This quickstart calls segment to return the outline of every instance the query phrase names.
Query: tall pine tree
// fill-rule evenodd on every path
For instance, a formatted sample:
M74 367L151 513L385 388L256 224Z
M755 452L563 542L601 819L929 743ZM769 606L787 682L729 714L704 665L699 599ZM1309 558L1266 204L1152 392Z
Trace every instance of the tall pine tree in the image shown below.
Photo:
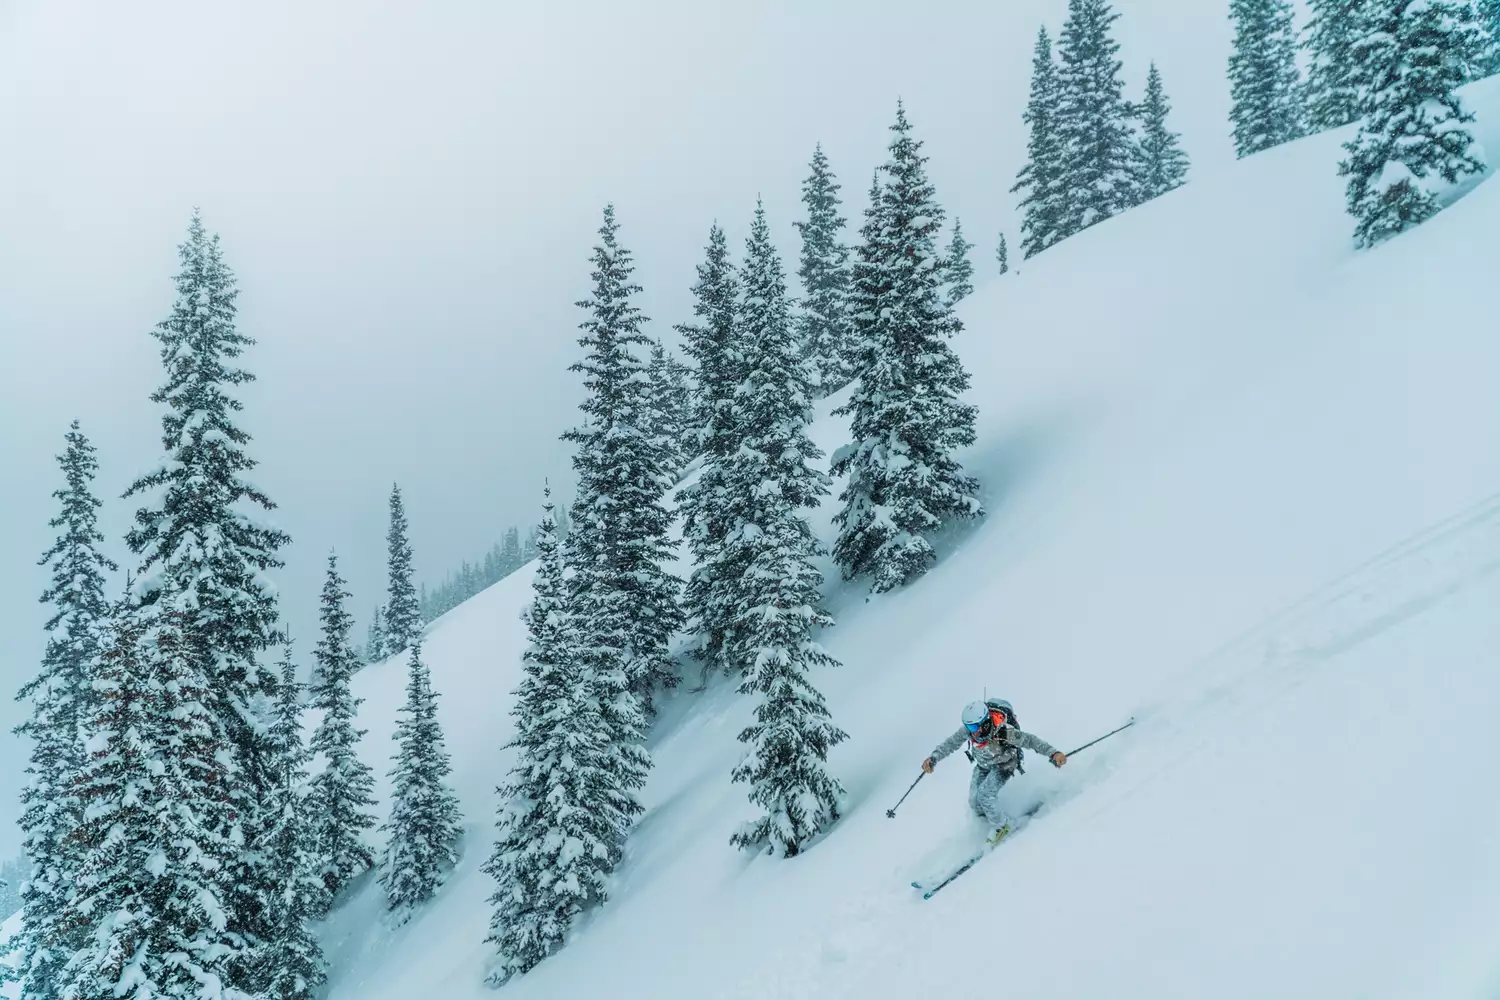
M1361 77L1353 49L1364 30L1367 0L1309 0L1310 16L1302 45L1309 53L1308 73L1303 96L1308 127L1315 132L1345 126L1360 117L1367 84Z
M325 768L312 779L310 794L313 834L319 861L318 874L325 888L324 911L350 879L372 866L373 856L362 835L376 823L372 815L374 779L370 768L359 759L356 747L366 731L355 727L360 700L352 694L351 680L359 665L347 641L352 619L343 605L349 595L344 589L344 581L338 574L336 556L330 553L320 604L321 637L314 652L317 666L310 704L324 713L311 741L311 750L324 758Z
M618 682L595 676L586 664L571 605L549 489L537 537L539 563L533 582L534 598L525 615L529 643L523 655L523 677L512 708L516 732L507 745L517 751L515 762L498 792L497 839L484 870L497 881L489 939L500 951L494 980L501 982L527 971L562 946L571 925L584 910L607 900L607 878L621 858L624 835L640 810L634 794L642 785L649 761L636 741L616 742L606 727L607 699L617 697Z
M458 800L446 782L452 768L436 713L437 697L418 645L411 648L406 702L392 738L400 744L395 767L391 773L393 792L389 819L382 827L388 838L381 864L380 881L391 909L404 913L431 900L457 859L461 830Z
M1069 0L1068 14L1060 37L1059 102L1057 130L1062 146L1062 167L1058 182L1066 194L1057 227L1059 239L1069 237L1139 203L1140 197L1131 165L1133 150L1129 108L1124 100L1118 44L1110 34L1118 15L1106 0Z
M389 504L390 520L387 537L388 555L388 598L385 607L385 654L390 657L401 653L414 644L421 633L423 622L417 595L412 578L412 563L413 553L409 538L409 529L399 485L393 484Z
M278 553L290 538L258 518L276 505L247 478L258 463L246 452L251 437L234 422L243 405L231 392L255 378L235 362L254 341L236 329L236 280L224 260L218 237L208 235L195 212L179 254L181 265L171 314L155 328L166 379L151 398L166 408L162 418L164 460L158 468L134 481L125 496L142 498L126 542L139 560L136 599L148 606L167 599L185 618L181 628L209 683L208 709L217 716L233 764L224 837L244 847L218 874L220 894L228 901L230 930L254 946L268 898L276 890L255 837L265 827L259 812L267 800L266 721L276 695L277 675L259 662L261 654L280 638L276 590L266 574L282 566ZM239 986L249 967L237 959L231 974Z
M650 399L644 354L650 343L640 329L646 319L631 300L641 289L632 282L633 255L617 241L618 226L612 206L605 209L600 245L594 250L593 295L579 304L589 315L580 326L585 357L569 369L584 375L583 423L563 437L577 446L572 462L578 478L574 528L568 539L573 567L573 599L589 665L597 676L622 678L620 710L628 718L639 708L650 714L653 691L674 686L679 681L666 646L682 622L677 600L680 583L666 568L675 545L668 535L671 518L664 496L672 478L663 465L662 454L650 432ZM622 740L635 728L635 721L622 721Z
M222 876L236 867L240 846L227 832L235 829L227 814L235 809L225 791L235 787L234 765L219 715L209 707L213 694L193 628L200 627L188 594L162 595L147 609L120 607L112 617L95 669L95 709L86 726L89 760L75 784L83 804L81 826L72 834L80 850L74 897L67 914L79 930L76 947L58 981L62 997L247 997L234 983L233 969L247 959L245 942L235 930Z
M1365 77L1371 81L1370 109L1356 138L1344 146L1349 156L1340 164L1340 174L1348 177L1348 207L1356 222L1355 241L1359 247L1371 247L1426 220L1442 209L1455 184L1484 170L1483 154L1468 126L1475 116L1466 111L1455 89L1464 82L1476 29L1471 5L1465 0L1372 0L1370 30L1353 49Z
M974 291L972 282L973 266L969 258L969 252L974 246L963 237L960 220L955 216L952 237L946 253L947 273L947 299L950 307L954 307Z
M30 716L16 731L32 743L19 820L25 851L35 868L22 889L22 937L16 944L27 998L50 1000L59 995L60 972L75 942L64 916L73 891L78 860L72 835L83 819L75 784L84 768L83 725L95 708L92 668L98 649L98 629L108 610L103 591L106 573L118 568L97 548L104 538L97 528L99 502L91 488L98 469L95 451L74 420L66 437L66 448L59 460L65 485L54 493L61 510L48 524L60 533L38 563L49 568L52 580L40 597L53 611L44 627L49 634L39 674L20 689L17 698L31 702Z
M1009 272L1008 254L1008 250L1006 238L1003 232L999 233L996 257L998 268L998 274L1002 276Z
M309 755L303 741L301 691L288 643L280 668L281 683L270 736L275 761L269 815L270 827L266 842L277 887L266 921L268 929L263 955L259 995L271 1000L313 1000L326 978L324 958L309 924L323 908L324 891L314 837L314 818L306 797Z
M762 207L758 204L744 263L743 341L747 355L747 377L737 397L745 443L729 461L728 475L740 500L737 522L723 544L735 551L730 562L744 568L733 584L736 629L729 656L744 674L740 692L760 695L755 720L738 738L750 748L732 778L750 784L750 797L762 814L736 831L731 842L748 849L797 854L810 838L837 818L842 788L825 770L827 750L846 736L830 723L823 698L807 677L811 668L835 663L811 638L816 628L833 624L818 602L822 578L814 563L823 552L805 517L828 491L826 477L812 466L823 456L807 436L812 400L797 340L793 333L784 278Z
M953 453L974 441L975 408L959 400L970 379L947 341L963 328L941 293L948 269L934 242L945 215L927 178L920 143L911 136L904 110L899 106L880 198L867 215L856 278L856 321L863 364L855 391L838 412L850 416L853 441L834 456L833 474L849 476L836 522L840 530L833 554L847 578L870 574L875 592L893 589L923 573L936 557L927 536L952 518L980 516L976 480L964 474Z
M849 275L849 249L840 242L840 234L847 221L840 214L839 186L820 143L816 145L810 165L811 172L802 184L802 200L807 212L806 220L795 223L802 240L799 273L804 295L796 320L797 331L819 391L825 394L841 388L849 379L848 339L850 327L847 302Z
M1171 110L1158 69L1153 61L1150 67L1145 99L1140 108L1141 131L1136 162L1137 183L1143 200L1153 199L1184 184L1188 170L1188 157L1179 144L1179 135L1168 128L1166 120Z
M1235 25L1235 36L1229 64L1232 103L1231 116L1237 155L1242 158L1298 138L1303 134L1301 96L1296 58L1297 47L1292 8L1288 0L1230 0L1230 15Z
M1030 99L1022 118L1029 128L1028 159L1011 191L1023 194L1019 206L1022 213L1022 251L1029 258L1057 243L1064 235L1062 228L1068 192L1063 183L1066 154L1060 122L1062 92L1050 38L1044 26L1039 32L1033 60Z
M715 223L711 228L704 263L697 266L697 280L693 287L695 321L674 328L683 337L685 349L696 369L694 423L699 451L711 455L722 452L724 436L729 432L729 409L735 386L739 383L741 365L734 348L734 311L738 286L723 230Z

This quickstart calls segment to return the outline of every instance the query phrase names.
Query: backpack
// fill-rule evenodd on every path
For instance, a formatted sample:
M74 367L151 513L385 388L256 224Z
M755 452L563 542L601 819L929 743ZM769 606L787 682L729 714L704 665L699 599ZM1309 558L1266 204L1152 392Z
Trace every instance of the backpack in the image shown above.
M989 708L1003 711L1007 719L1007 725L1019 728L1019 724L1011 704L1008 700L986 698L985 703ZM1016 745L1017 762L1014 774L1024 774L1024 749ZM965 753L972 763L973 759L972 750L965 748Z

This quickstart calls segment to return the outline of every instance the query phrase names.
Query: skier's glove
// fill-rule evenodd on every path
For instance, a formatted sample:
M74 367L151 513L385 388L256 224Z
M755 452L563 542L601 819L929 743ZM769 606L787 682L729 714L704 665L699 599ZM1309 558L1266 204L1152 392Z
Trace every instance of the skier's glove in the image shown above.
M1060 751L1058 751L1051 755L1051 761L1055 767L1061 768L1067 762L1067 755Z
M932 757L928 757L923 761L921 766L923 771L930 774L934 771L936 761Z

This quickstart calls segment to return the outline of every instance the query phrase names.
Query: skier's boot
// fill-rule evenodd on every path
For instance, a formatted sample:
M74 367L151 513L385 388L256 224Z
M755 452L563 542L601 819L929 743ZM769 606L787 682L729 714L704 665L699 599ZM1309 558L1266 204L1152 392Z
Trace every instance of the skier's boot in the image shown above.
M1011 824L1007 822L994 832L986 841L991 846L998 846L1004 838L1010 834L1012 830Z

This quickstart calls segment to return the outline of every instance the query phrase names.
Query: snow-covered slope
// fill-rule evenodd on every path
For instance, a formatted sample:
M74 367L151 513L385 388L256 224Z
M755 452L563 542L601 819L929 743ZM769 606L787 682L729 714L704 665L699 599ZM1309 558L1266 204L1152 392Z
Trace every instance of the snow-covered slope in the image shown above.
M941 564L907 591L865 602L863 588L835 588L830 601L841 623L825 639L844 666L820 677L836 721L852 735L832 760L849 793L846 817L806 854L790 862L734 852L727 838L750 807L729 778L748 705L723 684L672 700L656 729L646 807L609 904L578 927L567 949L503 991L518 998L598 995L676 1000L728 997L911 998L985 991L1032 997L1474 997L1500 994L1500 855L1492 843L1500 812L1491 771L1500 748L1500 613L1500 318L1494 305L1500 185L1491 180L1422 228L1368 254L1351 252L1334 133L1248 160L1069 241L966 302L961 348L981 411L981 440L965 460L985 485L989 517L945 540ZM463 865L434 905L397 931L381 923L378 890L367 884L328 925L334 1000L486 997L487 855L495 784L503 775L529 579L518 573L443 619L426 644L469 826ZM894 821L885 816L932 745L956 727L959 706L986 690L1014 700L1026 728L1068 749L1135 715L1139 725L1055 772L1038 761L1008 792L1047 803L1032 825L940 896L922 903L906 883L964 852L980 836L964 809L965 762L954 758L918 786ZM392 660L359 675L368 758L384 772L405 665ZM1500 156L1500 80L1470 88L1487 147ZM816 432L827 449L842 442L843 426L824 418Z

